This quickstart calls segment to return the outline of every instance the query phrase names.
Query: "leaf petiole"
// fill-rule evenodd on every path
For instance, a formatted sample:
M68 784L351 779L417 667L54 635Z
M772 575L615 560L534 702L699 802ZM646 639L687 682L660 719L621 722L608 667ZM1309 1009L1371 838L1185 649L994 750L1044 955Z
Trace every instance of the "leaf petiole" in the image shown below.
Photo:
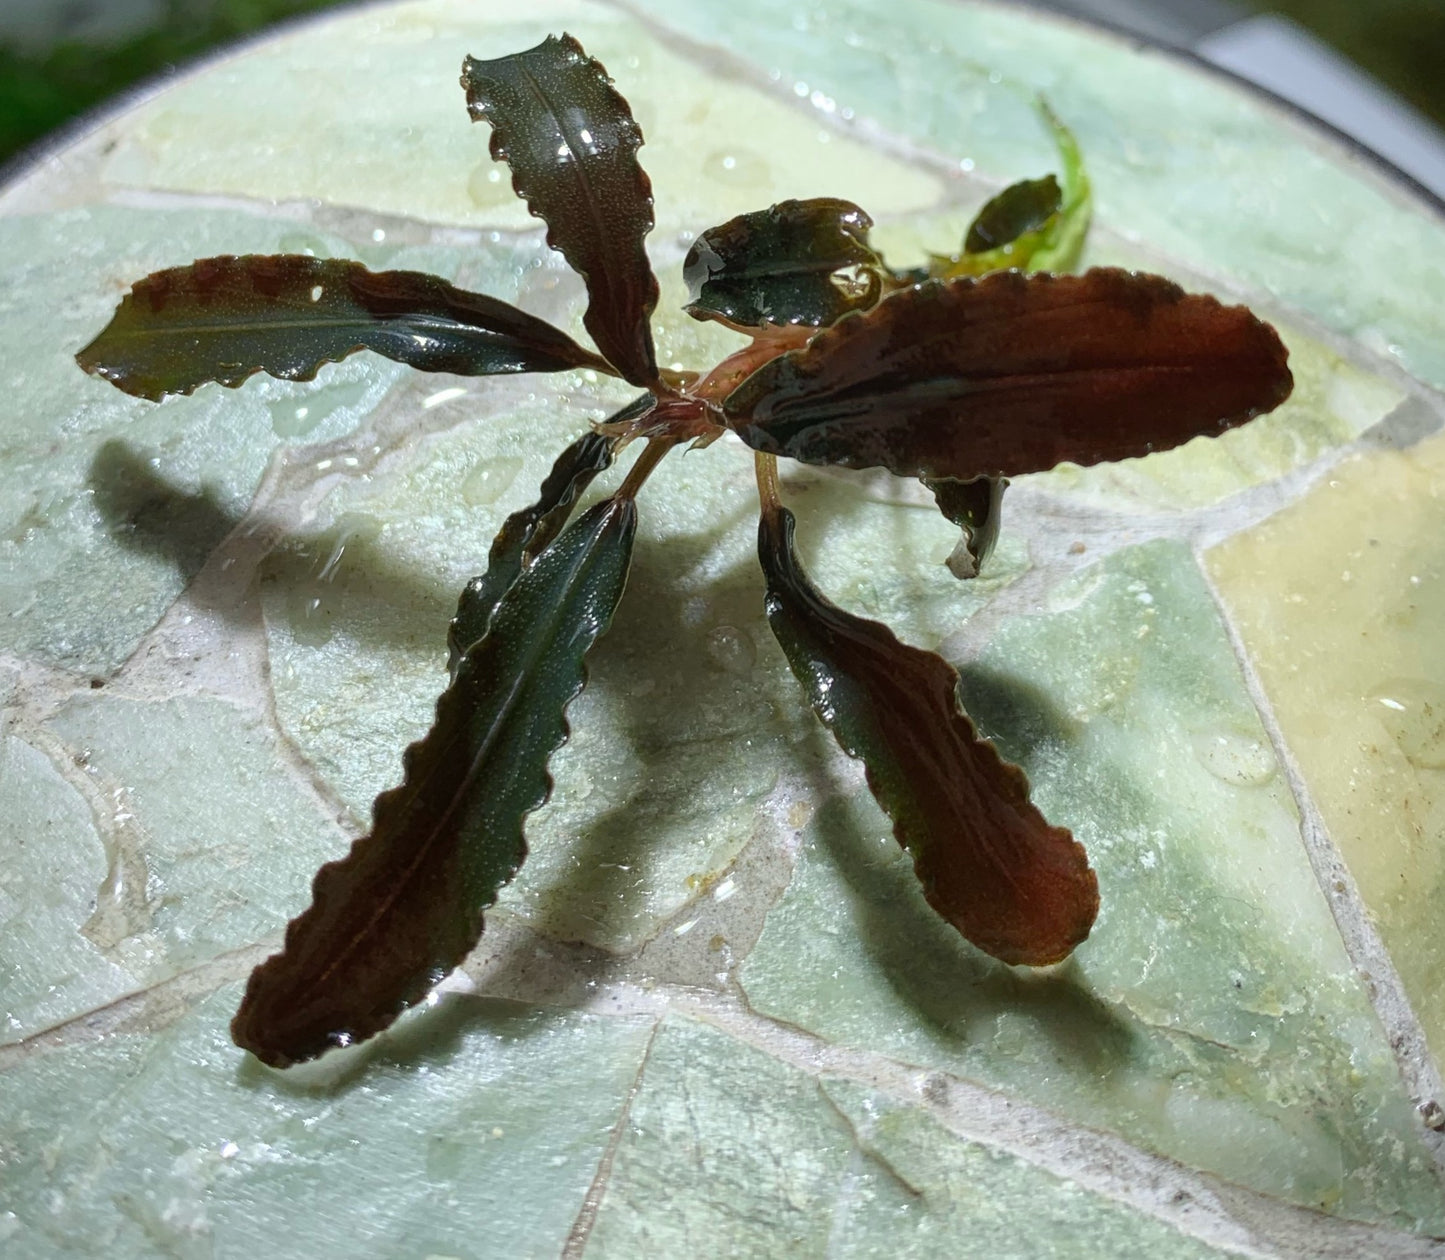
M647 445L632 466L622 484L613 497L620 500L632 501L653 471L665 456L682 438L669 433L649 438Z
M782 507L776 456L760 452L755 452L755 470L761 506L764 514L768 516L775 516Z

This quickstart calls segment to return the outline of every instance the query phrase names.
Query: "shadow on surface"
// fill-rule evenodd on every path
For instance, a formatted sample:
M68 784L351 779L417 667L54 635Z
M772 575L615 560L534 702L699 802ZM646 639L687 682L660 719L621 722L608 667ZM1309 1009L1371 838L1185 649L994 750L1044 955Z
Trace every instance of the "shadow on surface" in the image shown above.
M1135 1033L1128 1021L1090 990L1075 960L1040 970L1005 965L974 947L927 905L911 864L891 840L879 844L889 825L870 800L857 807L828 776L826 736L820 728L813 745L819 794L828 798L814 822L825 853L853 893L853 913L868 954L894 991L940 1038L961 1050L994 1037L996 1017L1007 1012L1028 1019L1051 1044L1055 1055L1102 1077L1128 1057ZM968 712L1014 758L1046 739L1064 736L1073 724L1043 692L1022 681L970 667L960 687Z
M315 535L285 535L257 567L261 585L275 588L285 601L283 614L297 640L314 646L325 642L337 628L364 642L394 645L415 643L419 636L431 635L443 663L446 655L445 634L459 593L439 578L430 578L379 542L380 523L368 524L352 515ZM88 475L96 507L112 537L123 546L172 562L188 584L240 522L240 515L223 507L213 491L189 492L173 486L122 440L111 440L99 447ZM192 594L224 616L243 617L244 600L210 600L193 589ZM272 533L265 519L255 521L256 534ZM485 553L477 559L478 572L486 567Z
M537 1008L520 1002L461 993L446 993L434 1005L418 1007L406 1013L386 1031L357 1046L329 1052L317 1060L280 1070L268 1068L253 1056L247 1054L237 1068L236 1079L245 1088L302 1096L345 1095L379 1071L442 1067L453 1061L469 1034L484 1032L513 1042L547 1031L546 1022L537 1018Z
M94 496L93 501L113 539L128 548L171 560L187 583L200 569L209 555L233 529L237 518L222 507L216 494L208 489L195 494L178 490L121 440L111 439L98 448L87 477Z
M651 921L630 929L652 886L648 866L658 838L673 832L699 808L686 774L724 774L731 743L778 719L778 706L796 705L801 720L807 705L777 658L731 670L708 658L708 630L724 624L743 631L759 655L776 651L763 622L761 577L748 554L714 578L703 593L683 589L664 574L697 571L724 535L752 513L750 506L692 536L638 542L627 589L611 632L588 658L593 684L618 713L620 756L630 757L639 769L621 797L586 822L572 842L568 877L537 890L545 934L599 945L623 935L642 947L660 925ZM967 1042L981 1035L980 1021L1005 1010L1029 1013L1065 1053L1105 1070L1123 1052L1130 1034L1067 966L1041 974L1006 968L968 945L926 905L907 862L881 862L875 837L865 835L846 800L832 799L818 817L828 853L856 895L868 951L892 986L938 1033ZM334 627L363 642L435 642L441 690L446 626L455 609L455 592L400 560L378 536L346 518L313 537L283 539L260 566L260 581L275 586L299 642L323 643ZM121 543L168 559L189 579L239 522L209 490L190 494L171 485L121 441L102 446L90 470L97 508ZM331 1089L363 1076L371 1063L422 1062L446 1057L482 1009L487 1019L512 1007L448 998L433 1008L412 1013L393 1032L316 1070ZM975 668L961 688L983 725L1014 752L1066 731L1067 723L1043 694ZM488 970L498 992L508 992L530 967L529 957L503 955ZM798 748L825 777L827 734L821 727ZM605 952L582 964L591 978L605 979L617 962ZM838 494L830 510L862 510L864 499ZM304 1071L282 1079L315 1089ZM836 785L820 784L820 796L836 797ZM775 674L784 690L772 695Z
M695 595L678 589L658 561L665 550L668 572L694 570L718 544L714 534L657 541L638 539L627 586L612 627L588 657L589 689L606 698L620 732L617 745L605 753L593 778L607 771L607 760L636 767L634 776L619 798L589 818L569 843L569 876L538 889L539 930L560 941L579 942L605 950L620 937L630 938L629 955L644 947L661 926L662 919L681 912L685 902L632 928L656 882L648 867L658 854L658 844L698 811L697 796L714 799L709 783L686 779L690 768L705 776L723 775L735 729L754 713L758 725L773 721L769 699L756 677L738 675L710 662L705 644L710 625L747 627L762 620L762 581L750 559L731 566L707 586L705 613L688 612ZM728 714L728 729L709 730L706 716ZM719 534L733 528L749 508L717 523ZM504 962L494 981L505 992L512 970ZM593 978L602 979L610 964L602 963ZM525 970L531 963L522 956L516 966ZM699 886L687 900L705 893Z

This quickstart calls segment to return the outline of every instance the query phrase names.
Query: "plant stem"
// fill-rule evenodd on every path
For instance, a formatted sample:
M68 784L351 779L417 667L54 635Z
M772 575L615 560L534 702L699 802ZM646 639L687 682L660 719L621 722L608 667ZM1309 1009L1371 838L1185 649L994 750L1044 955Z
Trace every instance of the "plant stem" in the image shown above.
M755 451L755 469L760 500L764 513L773 517L782 507L777 470L776 456Z
M802 348L818 331L815 327L801 326L768 327L757 333L749 344L721 361L704 377L691 386L689 392L695 397L717 404L739 384L760 367L790 350Z
M649 439L647 445L634 463L614 498L632 500L660 461L679 440L671 435L663 435Z

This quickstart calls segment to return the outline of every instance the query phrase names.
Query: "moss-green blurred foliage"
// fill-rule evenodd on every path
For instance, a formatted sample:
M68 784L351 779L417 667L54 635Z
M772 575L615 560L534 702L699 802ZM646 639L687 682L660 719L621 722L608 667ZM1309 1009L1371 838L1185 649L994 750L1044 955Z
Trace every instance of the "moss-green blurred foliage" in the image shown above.
M185 0L167 0L167 19L131 39L109 44L69 41L35 57L0 45L0 161L86 110L143 79L189 61L225 43L250 35L270 24L295 15L334 6L339 0L220 0L204 12Z

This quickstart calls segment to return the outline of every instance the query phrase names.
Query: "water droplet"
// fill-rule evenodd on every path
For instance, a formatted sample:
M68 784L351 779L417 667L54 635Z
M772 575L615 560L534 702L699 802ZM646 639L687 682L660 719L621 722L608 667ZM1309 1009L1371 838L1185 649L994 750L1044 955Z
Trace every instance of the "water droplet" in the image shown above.
M1382 724L1405 758L1417 769L1445 769L1445 687L1419 678L1391 678L1379 685L1370 696L1372 715Z
M1019 1056L1025 1049L1027 1039L1019 1017L1010 1012L996 1017L991 1047L994 1052L1011 1058Z
M305 393L294 392L288 387L285 395L268 403L274 433L284 439L294 439L308 436L339 411L354 406L362 401L371 387L367 380L360 379L335 383L319 387L307 387Z
M709 655L716 664L729 673L744 674L751 671L756 661L756 649L751 637L745 632L729 625L719 625L707 634L706 644Z
M761 188L772 180L772 172L763 156L748 149L714 149L702 162L702 173L708 178L732 188Z
M80 930L81 934L105 951L113 949L123 941L147 931L152 926L152 905L147 894L151 874L135 835L127 825L134 820L134 814L123 807L125 792L116 792L112 828L106 828L102 834L108 862L107 873L97 892L95 908Z
M467 191L470 198L477 207L487 208L514 203L516 198L510 181L503 166L486 160L475 167L468 179Z
M1196 732L1192 739L1196 757L1208 771L1223 782L1239 787L1258 787L1268 783L1276 775L1277 765L1272 751L1263 740L1235 731L1216 731Z
M462 483L462 494L468 505L483 506L493 504L509 489L524 465L522 458L513 456L504 456L479 462Z
M308 423L310 408L304 405L296 405L288 399L270 404L273 429L278 437L287 438L304 436L315 427L314 423Z
M384 527L379 520L365 513L346 513L341 516L329 532L309 544L310 560L305 577L288 589L286 597L287 621L297 642L310 646L321 646L331 639L343 594L337 591L338 579L349 557L354 562L358 550L375 541Z
M335 540L326 560L317 573L317 580L322 583L333 581L348 547L373 542L380 534L382 527L381 522L372 516L362 513L346 513L338 520L333 532Z

